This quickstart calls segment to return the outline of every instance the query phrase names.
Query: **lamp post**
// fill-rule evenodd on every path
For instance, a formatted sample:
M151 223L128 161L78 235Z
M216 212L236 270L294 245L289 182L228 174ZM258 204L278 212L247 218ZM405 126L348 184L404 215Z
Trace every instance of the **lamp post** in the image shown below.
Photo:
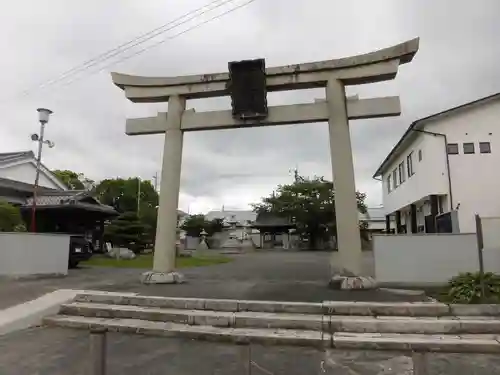
M41 126L40 129L40 134L32 134L31 137L32 141L38 142L38 149L36 170L36 174L33 192L33 197L31 217L31 232L36 232L36 207L37 193L39 181L41 163L42 147L44 143L48 145L49 148L52 148L56 145L52 142L44 139L45 125L48 123L50 115L53 113L51 110L43 108L38 108L39 120Z

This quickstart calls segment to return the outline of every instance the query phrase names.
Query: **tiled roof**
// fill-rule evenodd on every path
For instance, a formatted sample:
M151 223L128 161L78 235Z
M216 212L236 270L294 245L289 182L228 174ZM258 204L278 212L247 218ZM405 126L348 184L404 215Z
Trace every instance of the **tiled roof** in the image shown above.
M257 215L254 211L239 210L229 211L223 210L225 211L211 211L206 214L205 217L208 220L212 220L217 218L219 219L223 219L227 222L238 222L243 224L249 221L252 222L256 220Z
M35 154L31 151L19 151L21 152L16 152L0 153L0 168L6 165L20 161L36 162ZM65 190L66 188L65 184L61 181L41 162L41 171L58 186L60 190Z
M57 191L46 193L45 191L43 194L37 195L36 204L38 206L50 205L73 204L82 200L86 198L90 198L94 200L96 204L100 204L96 199L91 197L87 192L81 191L67 191L65 192ZM26 205L33 205L33 197L29 197L27 201Z
M53 191L55 192L44 193L38 196L37 195L36 204L39 207L58 207L70 205L76 207L85 208L88 210L112 213L117 213L113 207L101 204L98 200L93 197L86 191L67 191L63 192L59 191ZM33 203L33 199L31 196L23 207L30 207Z
M262 213L258 215L257 214L257 218L254 224L256 226L260 225L265 226L281 226L294 225L289 219L282 217L277 216L269 213Z
M16 152L0 153L0 164L5 164L9 163L28 158L33 158L35 157L33 152L31 151L22 151L20 152Z
M10 189L19 191L20 192L24 192L31 193L33 190L33 184L30 184L14 180L4 178L0 178L0 188ZM38 190L45 193L54 190L49 188L40 186Z

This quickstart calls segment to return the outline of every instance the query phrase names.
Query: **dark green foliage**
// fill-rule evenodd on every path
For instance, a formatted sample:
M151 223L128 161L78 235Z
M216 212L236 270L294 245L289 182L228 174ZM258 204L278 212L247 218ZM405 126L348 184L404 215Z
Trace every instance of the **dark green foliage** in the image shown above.
M157 208L159 201L159 196L150 181L133 178L125 179L118 178L114 179L106 179L100 182L94 190L95 197L103 204L114 207L119 212L137 212L138 207L137 203L140 183L139 218L145 229L145 241L150 244L154 243L157 219Z
M113 206L118 212L137 212L137 201L139 189L139 182L138 178L133 178L125 179L117 178L115 179L106 179L100 182L94 190L96 198L103 204ZM140 212L150 209L155 209L159 201L159 197L150 181L146 180L140 180Z
M130 249L136 253L140 253L144 248L148 242L147 240L148 226L142 223L135 212L128 212L123 214L122 214L105 227L104 237L106 241L110 241L114 247L122 247Z
M81 173L74 172L69 170L54 170L51 172L71 190L89 190L93 189L95 185L94 181L86 177Z
M204 229L208 237L218 232L222 232L223 228L223 219L216 218L210 221L205 220L204 215L201 214L197 215L191 215L186 218L180 228L185 231L188 236L196 237L200 236Z
M223 223L223 219L216 218L210 221L205 221L204 228L208 236L211 236L216 233L224 231L223 230L224 225Z
M308 239L310 248L314 248L318 240L327 238L336 233L335 203L335 193L332 181L326 181L323 177L308 178L301 176L296 171L294 183L278 186L277 190L270 196L262 199L262 203L252 205L256 213L271 213L294 221L297 227L297 232ZM365 202L366 195L356 191L359 212L366 213L366 208ZM367 224L360 223L363 227Z
M481 280L482 278L479 272L469 273L463 273L451 279L448 284L448 291L447 295L448 299L451 303L474 304L475 303L500 303L500 275L489 272L484 273L483 278L484 282L485 296L482 295Z
M19 208L12 205L7 202L0 201L0 232L25 231L24 226Z
M195 237L199 237L202 231L204 230L206 221L204 215L200 214L198 215L191 215L186 218L181 226L181 229L185 231L187 236Z

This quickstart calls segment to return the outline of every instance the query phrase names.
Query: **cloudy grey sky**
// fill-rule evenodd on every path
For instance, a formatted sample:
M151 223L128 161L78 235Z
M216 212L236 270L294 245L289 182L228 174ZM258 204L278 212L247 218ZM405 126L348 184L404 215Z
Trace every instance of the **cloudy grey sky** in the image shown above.
M268 66L288 64L343 57L386 47L420 36L420 50L413 62L402 67L395 81L349 88L349 93L366 97L401 95L403 114L398 118L356 121L351 122L357 188L367 194L369 206L381 204L381 186L370 177L386 155L412 121L449 107L500 91L500 22L500 2L496 0L377 0L257 0L245 7L177 37L172 37L183 30L247 1L238 0L165 33L149 42L86 71L39 90L32 90L42 83L112 48L210 2L206 0L72 0L16 0L2 10L0 71L2 75L0 139L0 152L35 149L28 135L38 130L36 107L46 106L55 112L47 128L47 137L56 143L56 148L44 151L44 162L49 168L75 170L95 179L136 176L148 179L161 170L162 135L129 137L124 134L125 117L154 116L158 110L165 110L165 105L132 104L126 101L122 92L111 83L109 71L143 75L169 76L225 71L228 61L264 57ZM270 193L277 184L291 181L289 170L297 166L301 174L331 177L327 124L321 123L289 126L190 133L185 136L180 207L191 212L204 212L222 207L240 209ZM271 105L306 102L325 96L321 89L274 94L267 99ZM229 100L194 100L187 105L200 110L229 108ZM132 58L110 66L119 59L165 38L171 39ZM30 95L17 95L28 88Z

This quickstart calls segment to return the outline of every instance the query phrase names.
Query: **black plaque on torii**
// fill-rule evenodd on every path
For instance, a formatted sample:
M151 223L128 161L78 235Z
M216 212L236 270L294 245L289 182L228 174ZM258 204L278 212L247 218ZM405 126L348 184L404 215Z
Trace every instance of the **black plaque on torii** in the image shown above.
M233 117L243 120L256 120L266 118L268 114L266 80L265 59L248 60L238 61L228 63L230 77L228 87L230 93Z

